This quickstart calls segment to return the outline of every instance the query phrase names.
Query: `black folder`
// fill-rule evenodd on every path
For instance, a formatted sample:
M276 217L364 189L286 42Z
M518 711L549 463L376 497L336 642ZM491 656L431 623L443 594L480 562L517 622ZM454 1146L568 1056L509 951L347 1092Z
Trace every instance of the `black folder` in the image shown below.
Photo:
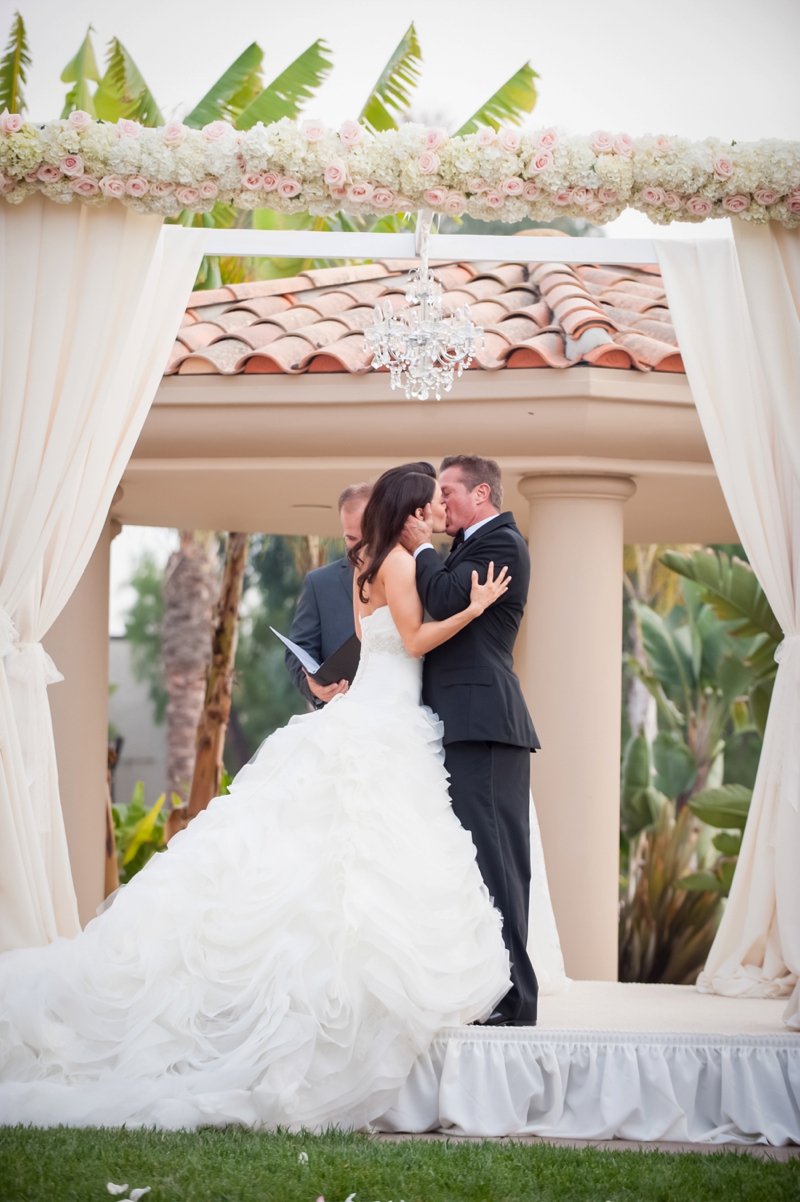
M331 655L319 668L316 672L308 674L314 681L324 687L345 680L352 684L358 668L360 658L361 642L355 633Z

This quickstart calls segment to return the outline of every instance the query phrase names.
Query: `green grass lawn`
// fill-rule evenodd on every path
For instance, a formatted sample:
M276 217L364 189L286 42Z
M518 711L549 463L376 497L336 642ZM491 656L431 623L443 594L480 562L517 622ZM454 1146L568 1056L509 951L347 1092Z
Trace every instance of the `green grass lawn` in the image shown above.
M641 1198L647 1202L781 1202L800 1199L800 1161L768 1162L729 1153L672 1155L655 1152L609 1152L499 1143L383 1142L364 1136L333 1133L322 1136L261 1135L234 1128L187 1133L46 1129L0 1128L0 1200L8 1202L109 1202L108 1182L151 1188L145 1202L314 1202L321 1194L327 1202L343 1202L353 1193L357 1202L608 1202Z

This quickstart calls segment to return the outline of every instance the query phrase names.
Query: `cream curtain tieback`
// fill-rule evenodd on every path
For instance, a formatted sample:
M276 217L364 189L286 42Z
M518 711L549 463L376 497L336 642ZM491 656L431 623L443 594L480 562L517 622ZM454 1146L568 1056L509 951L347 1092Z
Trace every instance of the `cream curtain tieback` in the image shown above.
M10 615L0 606L0 659L2 659L18 646L18 635Z
M51 657L45 650L41 642L28 642L16 641L6 653L8 660L6 667L8 677L24 684L29 684L40 671L44 685L49 685L64 680L63 676L58 670Z
M792 646L800 644L800 635L791 635L785 637L777 647L774 653L774 658L777 663L781 664L785 657L786 653L790 650Z

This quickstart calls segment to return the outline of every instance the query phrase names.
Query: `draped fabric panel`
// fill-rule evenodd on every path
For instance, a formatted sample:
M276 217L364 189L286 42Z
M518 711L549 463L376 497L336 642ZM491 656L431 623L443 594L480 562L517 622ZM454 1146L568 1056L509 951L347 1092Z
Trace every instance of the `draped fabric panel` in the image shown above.
M46 943L58 935L74 935L79 928L58 791L56 760L46 687L61 677L40 642L78 583L100 535L114 495L157 388L202 255L205 231L163 227L161 217L138 214L115 203L101 209L79 204L60 206L36 195L20 205L0 207L0 681L0 950Z
M725 499L748 557L786 636L776 655L779 665L752 803L731 894L699 985L701 989L734 996L792 996L783 1021L800 1029L797 982L800 966L800 670L800 232L753 225L734 218L734 242L656 242L670 309L692 392Z

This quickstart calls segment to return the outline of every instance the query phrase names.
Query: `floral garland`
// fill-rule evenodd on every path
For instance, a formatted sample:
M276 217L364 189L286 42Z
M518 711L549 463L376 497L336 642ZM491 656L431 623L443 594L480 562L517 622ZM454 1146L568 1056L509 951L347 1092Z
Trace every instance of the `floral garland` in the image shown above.
M465 137L414 124L375 134L356 122L346 121L337 132L312 119L299 124L287 119L241 132L218 120L197 131L174 121L153 130L128 119L112 124L94 121L86 112L73 111L68 118L35 125L14 114L0 114L0 195L15 204L36 190L60 204L74 199L97 204L114 198L139 211L175 216L183 210L208 213L219 199L242 209L268 208L284 213L379 215L428 208L441 213L514 222L527 218L545 222L568 214L601 226L633 207L658 224L737 215L758 222L777 220L790 228L800 224L800 143L771 140L728 146L712 137L701 142L666 135L637 138L598 130L587 136L565 136L555 129L526 130L481 128Z

